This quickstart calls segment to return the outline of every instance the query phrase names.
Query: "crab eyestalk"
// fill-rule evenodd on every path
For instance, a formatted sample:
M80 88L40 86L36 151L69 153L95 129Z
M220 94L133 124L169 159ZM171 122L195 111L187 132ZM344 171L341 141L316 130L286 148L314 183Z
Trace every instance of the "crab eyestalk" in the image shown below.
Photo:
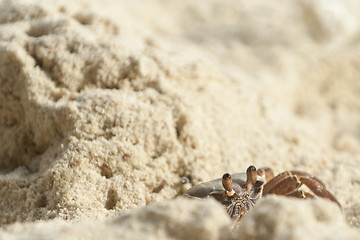
M252 165L248 167L247 170L246 175L247 173L247 179L245 185L245 189L247 190L251 189L252 186L256 183L257 179L257 171L255 167L255 166Z
M229 197L233 196L235 193L235 192L232 185L232 179L230 174L229 173L225 173L222 178L222 184L225 190L226 195Z

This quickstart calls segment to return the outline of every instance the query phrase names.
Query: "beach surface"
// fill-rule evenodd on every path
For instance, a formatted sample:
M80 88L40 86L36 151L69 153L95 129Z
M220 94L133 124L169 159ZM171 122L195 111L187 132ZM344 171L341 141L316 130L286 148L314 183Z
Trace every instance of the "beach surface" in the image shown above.
M57 239L280 239L360 239L360 3L351 0L313 1L308 0L282 1L209 0L203 1L121 0L89 1L1 0L0 8L0 239L26 239L30 237ZM226 172L235 173L244 172L249 165L272 168L276 174L290 169L304 171L321 179L343 208L323 199L302 200L273 196L263 198L251 212L233 229L233 224L222 206L213 200L198 201L182 198L183 193L193 185L220 177Z

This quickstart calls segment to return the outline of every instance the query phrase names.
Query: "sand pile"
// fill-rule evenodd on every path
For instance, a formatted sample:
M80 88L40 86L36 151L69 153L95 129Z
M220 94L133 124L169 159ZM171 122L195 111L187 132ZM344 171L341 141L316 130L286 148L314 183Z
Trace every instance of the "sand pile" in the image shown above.
M63 220L55 220L33 224L15 224L0 234L3 239L25 239L30 236L34 239L48 239L50 235L52 239L90 239L197 239L201 240L214 239L242 240L267 239L358 239L358 231L347 226L341 217L339 208L326 201L311 201L307 203L290 199L282 199L270 197L265 199L251 212L245 217L237 229L232 230L232 224L223 207L213 200L201 202L184 199L178 199L171 201L154 204L131 212L105 222L84 222L72 224ZM276 221L269 211L278 211ZM334 229L328 226L337 226Z
M358 50L360 5L355 1L305 1L265 3L261 1L160 1L102 1L90 3L79 1L2 1L0 5L0 168L0 222L5 229L0 234L5 239L19 239L30 234L45 236L53 234L54 239L92 233L96 226L115 237L132 238L134 233L155 238L227 238L248 236L253 239L269 239L274 238L301 239L300 231L317 238L354 239L360 235L356 227L360 227L360 109L359 54ZM233 237L229 220L221 207L213 201L202 203L174 198L183 194L188 187L197 183L219 177L225 172L243 172L249 164L272 167L275 172L293 169L306 171L321 178L342 204L343 214L331 203L318 200L304 202L279 198L264 199L256 210L239 225L239 229L255 229L259 223L259 234L249 231L243 235L235 231ZM20 223L50 219L56 220L38 223ZM105 217L121 216L110 221Z

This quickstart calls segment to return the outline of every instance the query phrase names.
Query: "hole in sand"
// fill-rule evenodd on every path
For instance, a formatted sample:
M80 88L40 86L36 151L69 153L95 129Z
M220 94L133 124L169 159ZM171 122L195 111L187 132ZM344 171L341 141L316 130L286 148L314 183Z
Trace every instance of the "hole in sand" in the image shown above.
M40 68L41 69L43 69L43 61L40 57L39 59L36 55L31 56L34 58L36 64L34 65Z
M81 12L79 13L78 13L74 15L74 19L76 19L80 24L85 25L91 25L95 20L96 22L96 15L94 13L88 12Z
M107 200L105 206L105 207L107 210L111 210L115 208L116 206L116 205L118 198L116 190L112 188L110 188L107 194Z
M108 165L104 164L100 167L100 172L101 176L103 176L107 179L111 178L112 176L113 178L113 173L111 169Z
M154 193L159 193L165 186L165 181L163 181L151 191Z
M38 208L46 207L47 205L47 200L45 195L41 195L43 196L38 197L36 201L35 202L35 206Z
M176 132L178 139L181 136L184 125L187 123L187 120L185 115L180 115L180 116L176 122L176 127L175 125Z
M52 27L53 27L51 22L43 21L34 21L31 25L27 32L26 32L28 36L37 38L42 36L49 35L51 32Z

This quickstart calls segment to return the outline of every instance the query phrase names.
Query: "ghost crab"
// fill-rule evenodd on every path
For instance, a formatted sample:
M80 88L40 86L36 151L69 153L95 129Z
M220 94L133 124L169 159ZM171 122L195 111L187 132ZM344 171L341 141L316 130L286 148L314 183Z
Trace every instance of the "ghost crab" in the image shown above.
M316 196L330 200L334 202L341 208L340 204L332 194L328 191L323 183L317 178L307 173L299 171L287 171L275 176L270 168L262 168L257 170L254 166L248 166L246 173L241 173L230 175L229 173L225 173L222 178L216 179L208 182L204 182L194 186L185 193L185 196L197 199L205 199L209 197L213 197L225 206L227 211L231 218L238 220L254 207L255 203L263 196L271 194L281 195L305 199L308 198L314 198ZM299 189L304 184L312 193Z

